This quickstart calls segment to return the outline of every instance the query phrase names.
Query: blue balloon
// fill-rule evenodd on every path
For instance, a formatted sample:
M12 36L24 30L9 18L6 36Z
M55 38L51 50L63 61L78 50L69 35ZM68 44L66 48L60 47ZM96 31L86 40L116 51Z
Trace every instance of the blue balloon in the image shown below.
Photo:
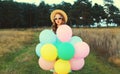
M73 45L78 42L82 42L82 39L81 38L77 36L73 36L70 41L71 44Z
M56 47L57 49L58 47L61 43L62 43L57 37L56 40L54 43L54 44Z
M36 45L36 47L35 51L37 56L40 57L40 50L43 45L44 44L40 43Z
M39 38L40 42L45 43L54 43L56 40L56 36L52 30L44 29L46 30L44 30L40 33Z
M57 44L61 44L62 42L57 38L56 37L56 42Z

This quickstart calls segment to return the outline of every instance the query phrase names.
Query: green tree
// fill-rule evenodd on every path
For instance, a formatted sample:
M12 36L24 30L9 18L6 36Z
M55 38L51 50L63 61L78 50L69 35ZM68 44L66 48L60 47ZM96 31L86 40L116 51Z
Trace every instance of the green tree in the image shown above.
M113 0L104 0L105 3L109 4L113 4L114 3Z
M0 5L1 9L0 7L1 12L0 10L0 16L1 28L5 28L9 27L7 28L12 27L17 27L17 25L22 24L23 19L21 15L20 15L22 12L21 8L18 4L18 3L6 1L2 1Z
M92 23L91 10L91 6L92 6L90 2L87 0L77 0L73 5L71 11L70 10L71 18L72 22L73 20L73 24L77 24L78 26L81 25L88 26L90 26L88 25Z
M12 1L13 2L15 0L1 0L4 1Z
M72 5L71 4L63 1L61 4L56 4L58 5L54 4L53 6L53 10L56 9L62 9L63 10L67 13L69 13L70 9L71 11Z
M24 18L23 18L25 22L24 22L23 26L24 24L24 27L33 27L35 23L35 17L36 13L35 15L36 10L36 6L32 4L23 3L22 7L24 11L23 10L23 14Z
M120 23L116 21L120 20L118 19L120 18L119 15L120 12L119 9L112 4L105 4L105 6L106 6L108 11L107 16L107 23L111 23L112 21L111 20L113 20L114 23L115 21L118 25ZM117 16L116 17L116 15L117 15Z
M34 14L35 11L33 10L37 7L36 6L32 4L20 3L8 1L4 1L0 2L0 25L1 27L0 28L11 28L15 27L13 28L26 27L32 27L34 24L35 12Z
M104 19L107 18L107 14L105 13L104 9L100 4L99 6L96 2L94 6L93 5L91 12L92 10L92 15L96 22L98 22L102 19L100 18Z
M37 22L36 20L37 24L37 26L50 26L51 22L50 24L50 9L49 11L50 7L48 4L46 4L42 1L37 8L36 16L37 14L36 18Z

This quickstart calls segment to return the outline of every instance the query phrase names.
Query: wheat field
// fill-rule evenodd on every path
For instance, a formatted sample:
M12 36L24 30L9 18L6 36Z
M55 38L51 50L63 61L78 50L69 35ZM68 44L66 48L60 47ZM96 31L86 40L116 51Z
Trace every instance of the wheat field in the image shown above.
M25 43L26 44L30 42L33 38L33 34L34 34L31 30L21 31L23 30L10 29L12 30L8 29L3 29L5 30L0 30L0 56L2 56L7 53L12 52L16 50L21 49L22 45L23 47Z
M87 42L90 46L91 50L92 50L94 51L98 53L96 54L103 57L110 62L120 66L120 28L74 28L73 30L73 34L76 35L80 36L83 40L83 41Z

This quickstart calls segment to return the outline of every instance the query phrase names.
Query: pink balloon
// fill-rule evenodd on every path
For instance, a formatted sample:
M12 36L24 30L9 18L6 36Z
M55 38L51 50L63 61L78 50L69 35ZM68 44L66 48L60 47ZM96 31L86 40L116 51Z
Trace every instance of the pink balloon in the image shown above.
M52 61L47 61L40 57L38 63L40 67L44 70L50 70L54 68L54 65L55 61L50 62Z
M58 39L63 42L66 42L70 40L72 36L72 29L67 25L63 25L59 26L56 32Z
M88 55L90 51L89 45L87 43L83 42L77 42L75 45L75 53L74 58L85 58L87 55L88 57Z
M73 70L78 70L82 69L85 63L85 62L83 58L79 59L76 59L74 58L70 60L71 68Z

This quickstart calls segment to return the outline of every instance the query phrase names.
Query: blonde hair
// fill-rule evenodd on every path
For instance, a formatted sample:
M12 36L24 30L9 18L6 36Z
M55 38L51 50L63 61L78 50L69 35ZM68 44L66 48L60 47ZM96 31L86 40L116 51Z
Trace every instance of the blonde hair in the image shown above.
M52 24L52 29L54 32L55 34L57 29L58 28L56 22L55 24L55 19ZM60 13L59 12L54 15L58 14L62 16L63 18L62 19L63 23L61 24L65 24L65 20L64 16Z

